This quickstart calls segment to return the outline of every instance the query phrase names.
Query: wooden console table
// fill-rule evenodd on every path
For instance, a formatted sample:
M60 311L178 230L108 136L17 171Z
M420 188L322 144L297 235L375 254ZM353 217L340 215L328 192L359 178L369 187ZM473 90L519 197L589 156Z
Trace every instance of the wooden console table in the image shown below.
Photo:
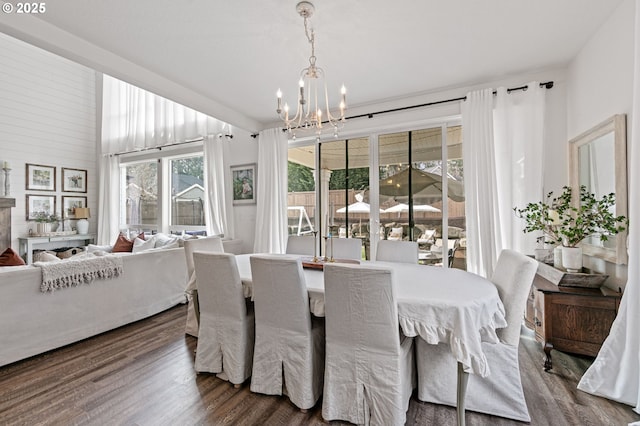
M591 356L596 356L609 332L612 324L617 314L622 294L604 287L596 288L566 287L560 287L537 273L534 280L527 304L525 319L525 325L535 331L536 340L541 342L545 353L544 370L549 371L552 367L551 349Z
M95 236L94 234L69 234L71 235L51 236L25 237L18 238L19 242L19 250L20 254L25 260L26 264L31 264L33 261L33 250L39 246L51 243L70 241L80 242L84 245L89 244L94 242Z

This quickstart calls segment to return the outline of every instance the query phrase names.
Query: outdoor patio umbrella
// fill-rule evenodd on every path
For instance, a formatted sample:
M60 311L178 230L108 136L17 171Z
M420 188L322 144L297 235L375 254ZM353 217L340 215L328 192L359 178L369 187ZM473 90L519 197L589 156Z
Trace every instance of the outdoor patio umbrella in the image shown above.
M392 176L379 180L379 194L389 196L409 196L408 191L409 173L411 173L412 192L414 196L427 196L432 195L436 196L442 193L442 176L432 173L421 171L414 168L409 168ZM447 179L448 198L454 201L464 201L464 191L462 183L451 179Z
M413 207L413 211L416 212L420 211L423 212L441 212L441 210L430 205L424 204L420 205L414 204ZM384 210L384 213L388 213L403 212L408 211L409 207L406 203L400 203L396 205Z

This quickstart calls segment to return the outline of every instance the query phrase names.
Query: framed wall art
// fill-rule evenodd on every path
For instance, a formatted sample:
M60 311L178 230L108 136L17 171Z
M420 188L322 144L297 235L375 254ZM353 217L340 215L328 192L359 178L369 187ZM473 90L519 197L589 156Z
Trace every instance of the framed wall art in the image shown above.
M74 212L75 208L83 208L87 207L87 196L66 196L62 195L62 213L63 219L75 219L75 214Z
M231 166L233 202L234 205L249 204L255 204L256 202L255 186L256 170L256 163L232 166Z
M54 215L56 211L56 196L52 195L38 195L26 194L26 212L27 220L31 220L42 219L46 216Z
M87 170L67 168L62 168L61 174L62 182L62 192L72 192L87 193Z
M56 191L56 167L43 165L32 164L26 163L26 190L51 191Z

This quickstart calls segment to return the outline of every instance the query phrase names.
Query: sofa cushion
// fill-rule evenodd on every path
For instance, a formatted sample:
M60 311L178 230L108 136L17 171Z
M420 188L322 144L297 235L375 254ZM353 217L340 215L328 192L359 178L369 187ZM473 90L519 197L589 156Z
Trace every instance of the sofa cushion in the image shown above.
M25 265L24 261L13 249L9 247L0 255L0 267L9 266L16 266Z
M48 252L41 252L38 258L39 263L40 262L55 262L62 261L60 260L62 259L55 255Z

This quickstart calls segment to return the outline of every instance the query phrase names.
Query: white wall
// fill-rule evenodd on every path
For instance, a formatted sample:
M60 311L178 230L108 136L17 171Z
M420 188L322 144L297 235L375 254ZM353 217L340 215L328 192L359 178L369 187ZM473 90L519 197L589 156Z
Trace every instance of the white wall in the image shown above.
M26 207L25 194L55 195L58 215L61 211L61 195L87 196L92 215L97 213L96 120L95 71L0 33L0 161L8 161L11 166L11 196L16 199L16 206L12 212L12 248L18 249L17 237L26 236L30 228L35 228L34 223L26 221ZM25 163L56 166L57 183L55 192L25 191ZM61 192L61 167L89 170L87 194ZM95 232L95 221L90 221L90 232Z
M615 114L627 114L628 120L632 112L632 96L634 64L634 25L635 7L634 0L625 0L612 15L592 37L568 67L567 112L567 132L570 139L578 135ZM610 264L603 261L585 256L585 265L601 272L605 272L612 276L606 284L613 288L624 287L627 276L627 266ZM631 142L630 133L630 125L627 129L627 140ZM634 232L639 232L636 226ZM631 231L635 228L632 223ZM628 152L632 148L628 146Z
M236 128L233 129L234 138L229 142L227 163L231 166L243 164L257 163L258 153L258 138L252 138L249 132ZM248 253L253 252L253 245L255 238L256 212L256 204L250 205L237 205L232 207L233 212L234 230L234 238L243 240L242 251Z

